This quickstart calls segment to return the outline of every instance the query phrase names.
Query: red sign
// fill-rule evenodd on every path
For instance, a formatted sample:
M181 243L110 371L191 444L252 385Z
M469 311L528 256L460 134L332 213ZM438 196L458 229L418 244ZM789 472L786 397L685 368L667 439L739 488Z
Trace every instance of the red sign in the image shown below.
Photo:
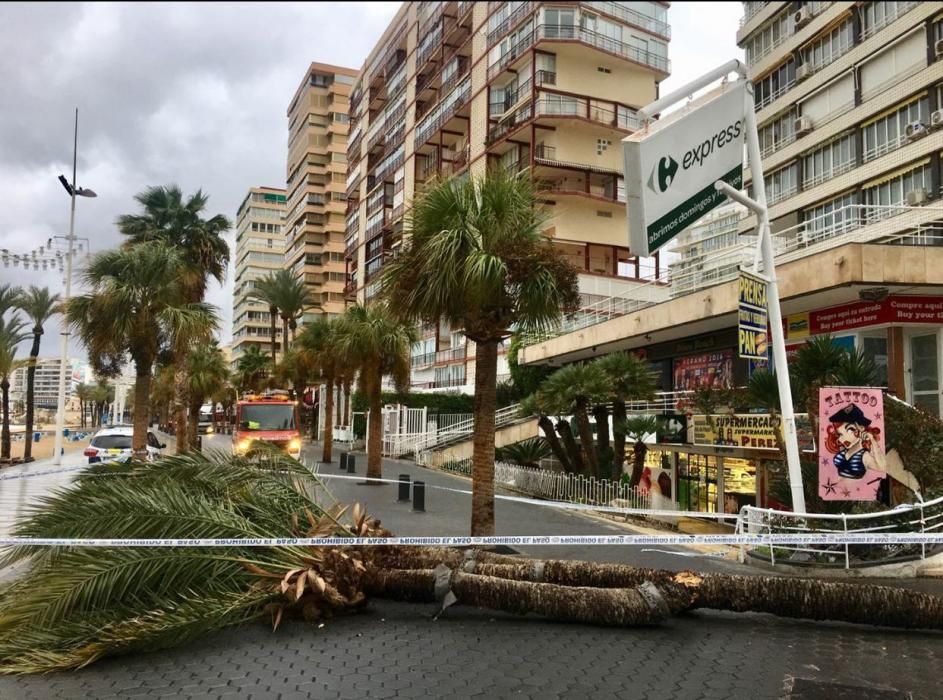
M943 297L923 296L890 296L885 300L878 302L860 301L819 310L808 313L808 330L790 333L791 327L789 321L793 316L787 317L784 321L784 326L787 330L787 337L805 337L809 335L832 334L868 326L887 324L943 324Z

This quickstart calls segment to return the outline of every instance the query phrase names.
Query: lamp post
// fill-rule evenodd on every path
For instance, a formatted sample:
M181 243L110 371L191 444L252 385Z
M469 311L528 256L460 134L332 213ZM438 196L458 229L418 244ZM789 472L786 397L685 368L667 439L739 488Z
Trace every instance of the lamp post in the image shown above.
M73 161L73 174L71 185L64 175L59 175L59 180L71 198L70 221L66 262L65 291L63 307L67 307L71 294L74 236L75 205L76 196L93 197L97 196L93 190L76 187L78 111L76 107L75 115ZM65 421L66 381L67 372L71 372L71 368L67 367L68 361L69 339L70 335L68 321L64 319L61 334L60 371L58 391L56 430L54 444L54 464L61 465L62 458Z

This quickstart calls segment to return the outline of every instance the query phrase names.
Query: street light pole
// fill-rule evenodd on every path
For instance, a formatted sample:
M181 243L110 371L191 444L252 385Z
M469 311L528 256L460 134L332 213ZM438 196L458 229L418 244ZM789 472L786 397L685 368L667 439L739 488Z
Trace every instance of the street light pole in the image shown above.
M80 195L90 197L97 196L92 190L78 188L76 184L77 170L77 150L78 108L76 108L74 127L73 172L71 186L61 174L59 178L71 198L69 234L66 260L64 308L67 307L71 294L74 243L75 239L74 231L76 196ZM68 321L64 317L61 332L60 371L58 391L56 428L54 444L54 464L60 465L62 461L65 421L66 385L66 377L71 368L67 367L70 334Z

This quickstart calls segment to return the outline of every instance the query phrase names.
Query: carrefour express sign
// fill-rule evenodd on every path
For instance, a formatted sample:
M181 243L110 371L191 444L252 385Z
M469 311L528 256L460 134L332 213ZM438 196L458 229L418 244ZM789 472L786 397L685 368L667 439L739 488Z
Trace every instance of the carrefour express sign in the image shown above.
M693 103L623 140L627 212L631 252L643 256L649 256L726 199L714 187L714 181L723 180L739 190L743 185L743 164L745 81L722 86Z

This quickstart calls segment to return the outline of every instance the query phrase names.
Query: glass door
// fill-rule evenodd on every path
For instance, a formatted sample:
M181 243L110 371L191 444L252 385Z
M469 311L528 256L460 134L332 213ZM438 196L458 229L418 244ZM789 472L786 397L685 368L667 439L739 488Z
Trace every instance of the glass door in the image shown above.
M940 391L938 333L910 336L910 369L912 404L935 415L940 415Z

